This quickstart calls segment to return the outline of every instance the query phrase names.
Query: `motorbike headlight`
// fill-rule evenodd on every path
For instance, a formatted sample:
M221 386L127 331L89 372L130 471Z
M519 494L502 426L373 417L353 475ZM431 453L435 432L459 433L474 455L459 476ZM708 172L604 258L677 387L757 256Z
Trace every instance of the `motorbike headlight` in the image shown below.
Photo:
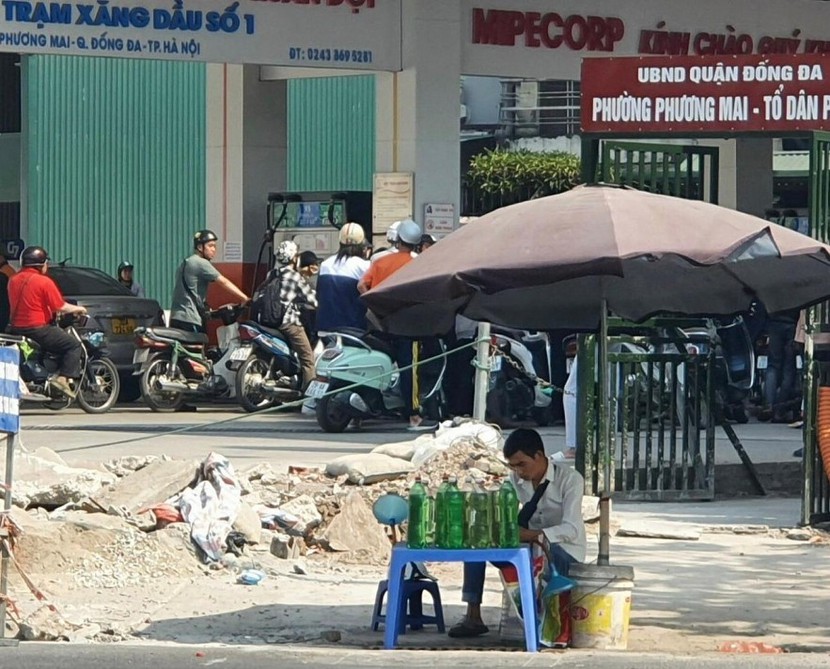
M104 344L105 336L103 332L99 331L95 331L87 334L83 337L92 347L96 348L100 348Z

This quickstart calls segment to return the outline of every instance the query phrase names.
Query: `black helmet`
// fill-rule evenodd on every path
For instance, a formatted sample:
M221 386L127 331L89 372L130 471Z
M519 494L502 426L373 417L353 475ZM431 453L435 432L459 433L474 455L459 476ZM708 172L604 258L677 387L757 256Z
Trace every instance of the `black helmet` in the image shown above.
M50 260L47 252L43 247L37 246L29 246L24 249L21 255L21 267L35 267L44 265Z
M120 276L121 272L126 269L133 269L134 267L133 263L127 260L123 260L118 266L117 275Z
M209 230L201 230L195 234L193 240L194 248L197 248L201 245L214 241L218 241L218 237L213 231Z

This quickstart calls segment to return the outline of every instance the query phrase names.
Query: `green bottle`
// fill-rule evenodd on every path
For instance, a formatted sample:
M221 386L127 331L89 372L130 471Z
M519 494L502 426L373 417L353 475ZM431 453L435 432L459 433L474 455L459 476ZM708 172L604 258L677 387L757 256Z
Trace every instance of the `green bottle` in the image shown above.
M407 543L408 547L413 548L425 548L427 545L427 538L429 514L429 507L427 491L421 480L421 476L417 476L409 492L409 509Z
M499 546L505 548L519 547L520 543L520 537L518 520L519 508L519 503L517 494L515 488L509 480L505 479L500 488L498 493L499 537Z
M449 523L448 510L448 494L450 487L448 475L445 474L442 482L437 491L435 498L435 545L440 548L448 548L448 529Z
M458 489L456 477L450 477L446 494L447 506L447 548L458 549L465 547L465 521L466 509L465 496L464 492Z
M490 495L477 484L470 496L468 514L468 543L470 548L479 549L492 547L493 508Z
M428 495L427 497L426 546L431 547L436 546L436 540L435 536L436 530L436 501L434 497Z

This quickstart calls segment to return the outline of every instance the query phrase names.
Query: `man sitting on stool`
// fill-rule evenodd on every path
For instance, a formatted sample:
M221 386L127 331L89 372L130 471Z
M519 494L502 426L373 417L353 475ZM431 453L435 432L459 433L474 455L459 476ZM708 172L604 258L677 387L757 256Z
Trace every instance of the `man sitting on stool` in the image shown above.
M503 453L511 470L510 477L522 506L519 516L521 542L548 542L555 569L562 575L568 575L570 564L584 561L586 550L586 536L581 507L584 488L584 478L573 469L553 461L546 456L541 436L535 429L517 429L510 434L505 443ZM481 604L484 588L486 563L464 563L464 579L461 598L468 606L465 618L449 630L449 637L462 638L479 636L490 631L481 618Z

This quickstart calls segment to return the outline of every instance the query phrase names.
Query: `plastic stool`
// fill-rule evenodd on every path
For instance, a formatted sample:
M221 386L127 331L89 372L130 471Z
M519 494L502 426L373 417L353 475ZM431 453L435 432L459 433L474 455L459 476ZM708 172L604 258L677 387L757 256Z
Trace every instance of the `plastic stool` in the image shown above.
M439 587L437 582L427 579L403 580L402 613L399 617L399 634L405 634L407 625L413 630L420 630L426 625L436 625L439 633L446 633ZM377 631L380 623L385 623L386 615L382 613L384 599L388 589L388 580L381 580L378 585L371 626L372 631ZM423 611L423 605L422 596L424 591L428 592L433 599L434 616L424 616ZM408 614L406 610L408 605Z

